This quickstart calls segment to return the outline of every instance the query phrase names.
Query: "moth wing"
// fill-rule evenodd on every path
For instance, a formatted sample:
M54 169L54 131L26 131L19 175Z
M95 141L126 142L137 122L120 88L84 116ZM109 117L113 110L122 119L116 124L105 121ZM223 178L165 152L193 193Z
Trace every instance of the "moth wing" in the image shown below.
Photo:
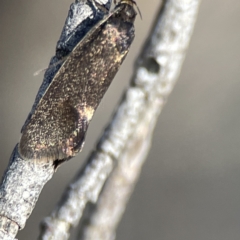
M45 109L45 101L42 101L42 103L37 110L24 130L19 145L20 154L26 159L53 160L67 159L76 155L81 149L83 145L85 136L90 120L85 113L89 113L89 111L87 110L75 108L67 100L50 109ZM46 115L47 112L47 117L41 117Z
M47 160L58 161L69 159L74 156L81 150L89 123L95 111L107 89L112 81L128 51L131 43L134 37L134 33L132 33L132 27L125 23L121 28L121 19L115 18L110 28L106 26L109 18L112 14L99 23L96 28L92 29L75 48L63 64L53 79L37 106L29 122L24 129L22 135L19 145L19 153L25 159ZM112 13L117 13L118 9Z

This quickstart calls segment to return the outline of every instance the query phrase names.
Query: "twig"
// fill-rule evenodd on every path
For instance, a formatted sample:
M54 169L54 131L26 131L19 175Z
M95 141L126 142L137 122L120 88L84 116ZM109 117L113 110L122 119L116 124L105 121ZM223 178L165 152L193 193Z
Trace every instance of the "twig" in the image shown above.
M9 165L3 177L2 183L0 187L0 239L9 240L15 237L19 229L24 228L26 221L34 208L40 193L43 187L52 176L54 172L53 162L42 162L31 160L22 159L18 153L18 146L16 146L11 156ZM104 17L105 14L104 9L109 9L112 0L95 0L96 5L87 1L81 1L77 0L71 6L68 17L65 23L63 31L57 44L56 55L51 59L49 68L45 73L43 82L36 97L36 99L31 112L25 124L27 124L30 117L40 99L49 85L53 77L60 67L65 56L71 52L73 48L87 32L91 28L100 20ZM101 6L105 6L102 10Z

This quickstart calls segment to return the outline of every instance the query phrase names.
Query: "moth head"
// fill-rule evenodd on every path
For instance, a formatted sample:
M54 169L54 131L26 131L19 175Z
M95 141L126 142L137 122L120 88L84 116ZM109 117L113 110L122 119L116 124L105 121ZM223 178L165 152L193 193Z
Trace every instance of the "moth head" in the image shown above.
M126 9L125 14L130 18L128 19L133 19L134 17L135 19L136 13L134 9L134 5L136 7L140 17L142 19L141 11L140 10L135 0L119 0L121 1L117 4L120 5L126 5ZM116 4L116 0L114 1Z

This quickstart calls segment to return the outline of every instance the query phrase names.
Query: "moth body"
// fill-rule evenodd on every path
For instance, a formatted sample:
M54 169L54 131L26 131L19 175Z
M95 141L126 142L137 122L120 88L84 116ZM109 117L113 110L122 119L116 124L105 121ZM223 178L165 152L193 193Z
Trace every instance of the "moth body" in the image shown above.
M62 65L56 74L33 112L29 121L23 129L19 145L19 152L23 159L29 159L45 161L57 161L61 162L69 159L75 156L83 147L86 131L95 111L121 65L127 54L134 37L134 21L137 14L134 8L135 3L131 0L125 0L118 3L113 12L110 13L86 34L84 38L78 43Z

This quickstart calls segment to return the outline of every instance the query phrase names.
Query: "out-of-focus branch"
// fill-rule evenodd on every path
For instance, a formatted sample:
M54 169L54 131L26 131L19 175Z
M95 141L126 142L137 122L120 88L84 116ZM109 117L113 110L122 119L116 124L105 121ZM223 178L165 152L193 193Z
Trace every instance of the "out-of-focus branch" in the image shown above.
M46 218L43 225L43 230L41 234L41 239L67 239L69 234L70 227L76 226L82 216L84 208L88 202L96 203L96 207L89 211L88 216L90 219L86 225L81 226L80 234L80 238L85 240L94 239L113 239L115 234L115 229L124 211L127 202L140 173L142 165L146 157L151 144L152 132L161 110L173 88L181 69L197 15L200 0L166 0L163 5L156 21L152 32L140 56L140 61L136 64L136 68L133 80L129 88L126 92L112 121L98 144L96 152L91 155L84 167L66 191L61 201L50 217ZM105 182L111 172L110 178ZM104 187L100 195L103 184Z
M179 74L189 43L196 18L200 0L195 0L191 1L187 0L168 0L163 4L151 35L147 42L139 64L137 64L135 76L133 79L132 86L128 91L139 89L145 94L145 100L138 114L139 118L118 160L118 164L111 173L101 193L95 208L88 213L90 219L86 226L81 226L80 235L80 240L111 240L115 238L115 231L125 209L126 205L140 174L142 165L145 160L151 145L152 134L158 117L166 101L168 96L171 92ZM124 117L121 121L127 121ZM114 129L114 123L111 128Z

